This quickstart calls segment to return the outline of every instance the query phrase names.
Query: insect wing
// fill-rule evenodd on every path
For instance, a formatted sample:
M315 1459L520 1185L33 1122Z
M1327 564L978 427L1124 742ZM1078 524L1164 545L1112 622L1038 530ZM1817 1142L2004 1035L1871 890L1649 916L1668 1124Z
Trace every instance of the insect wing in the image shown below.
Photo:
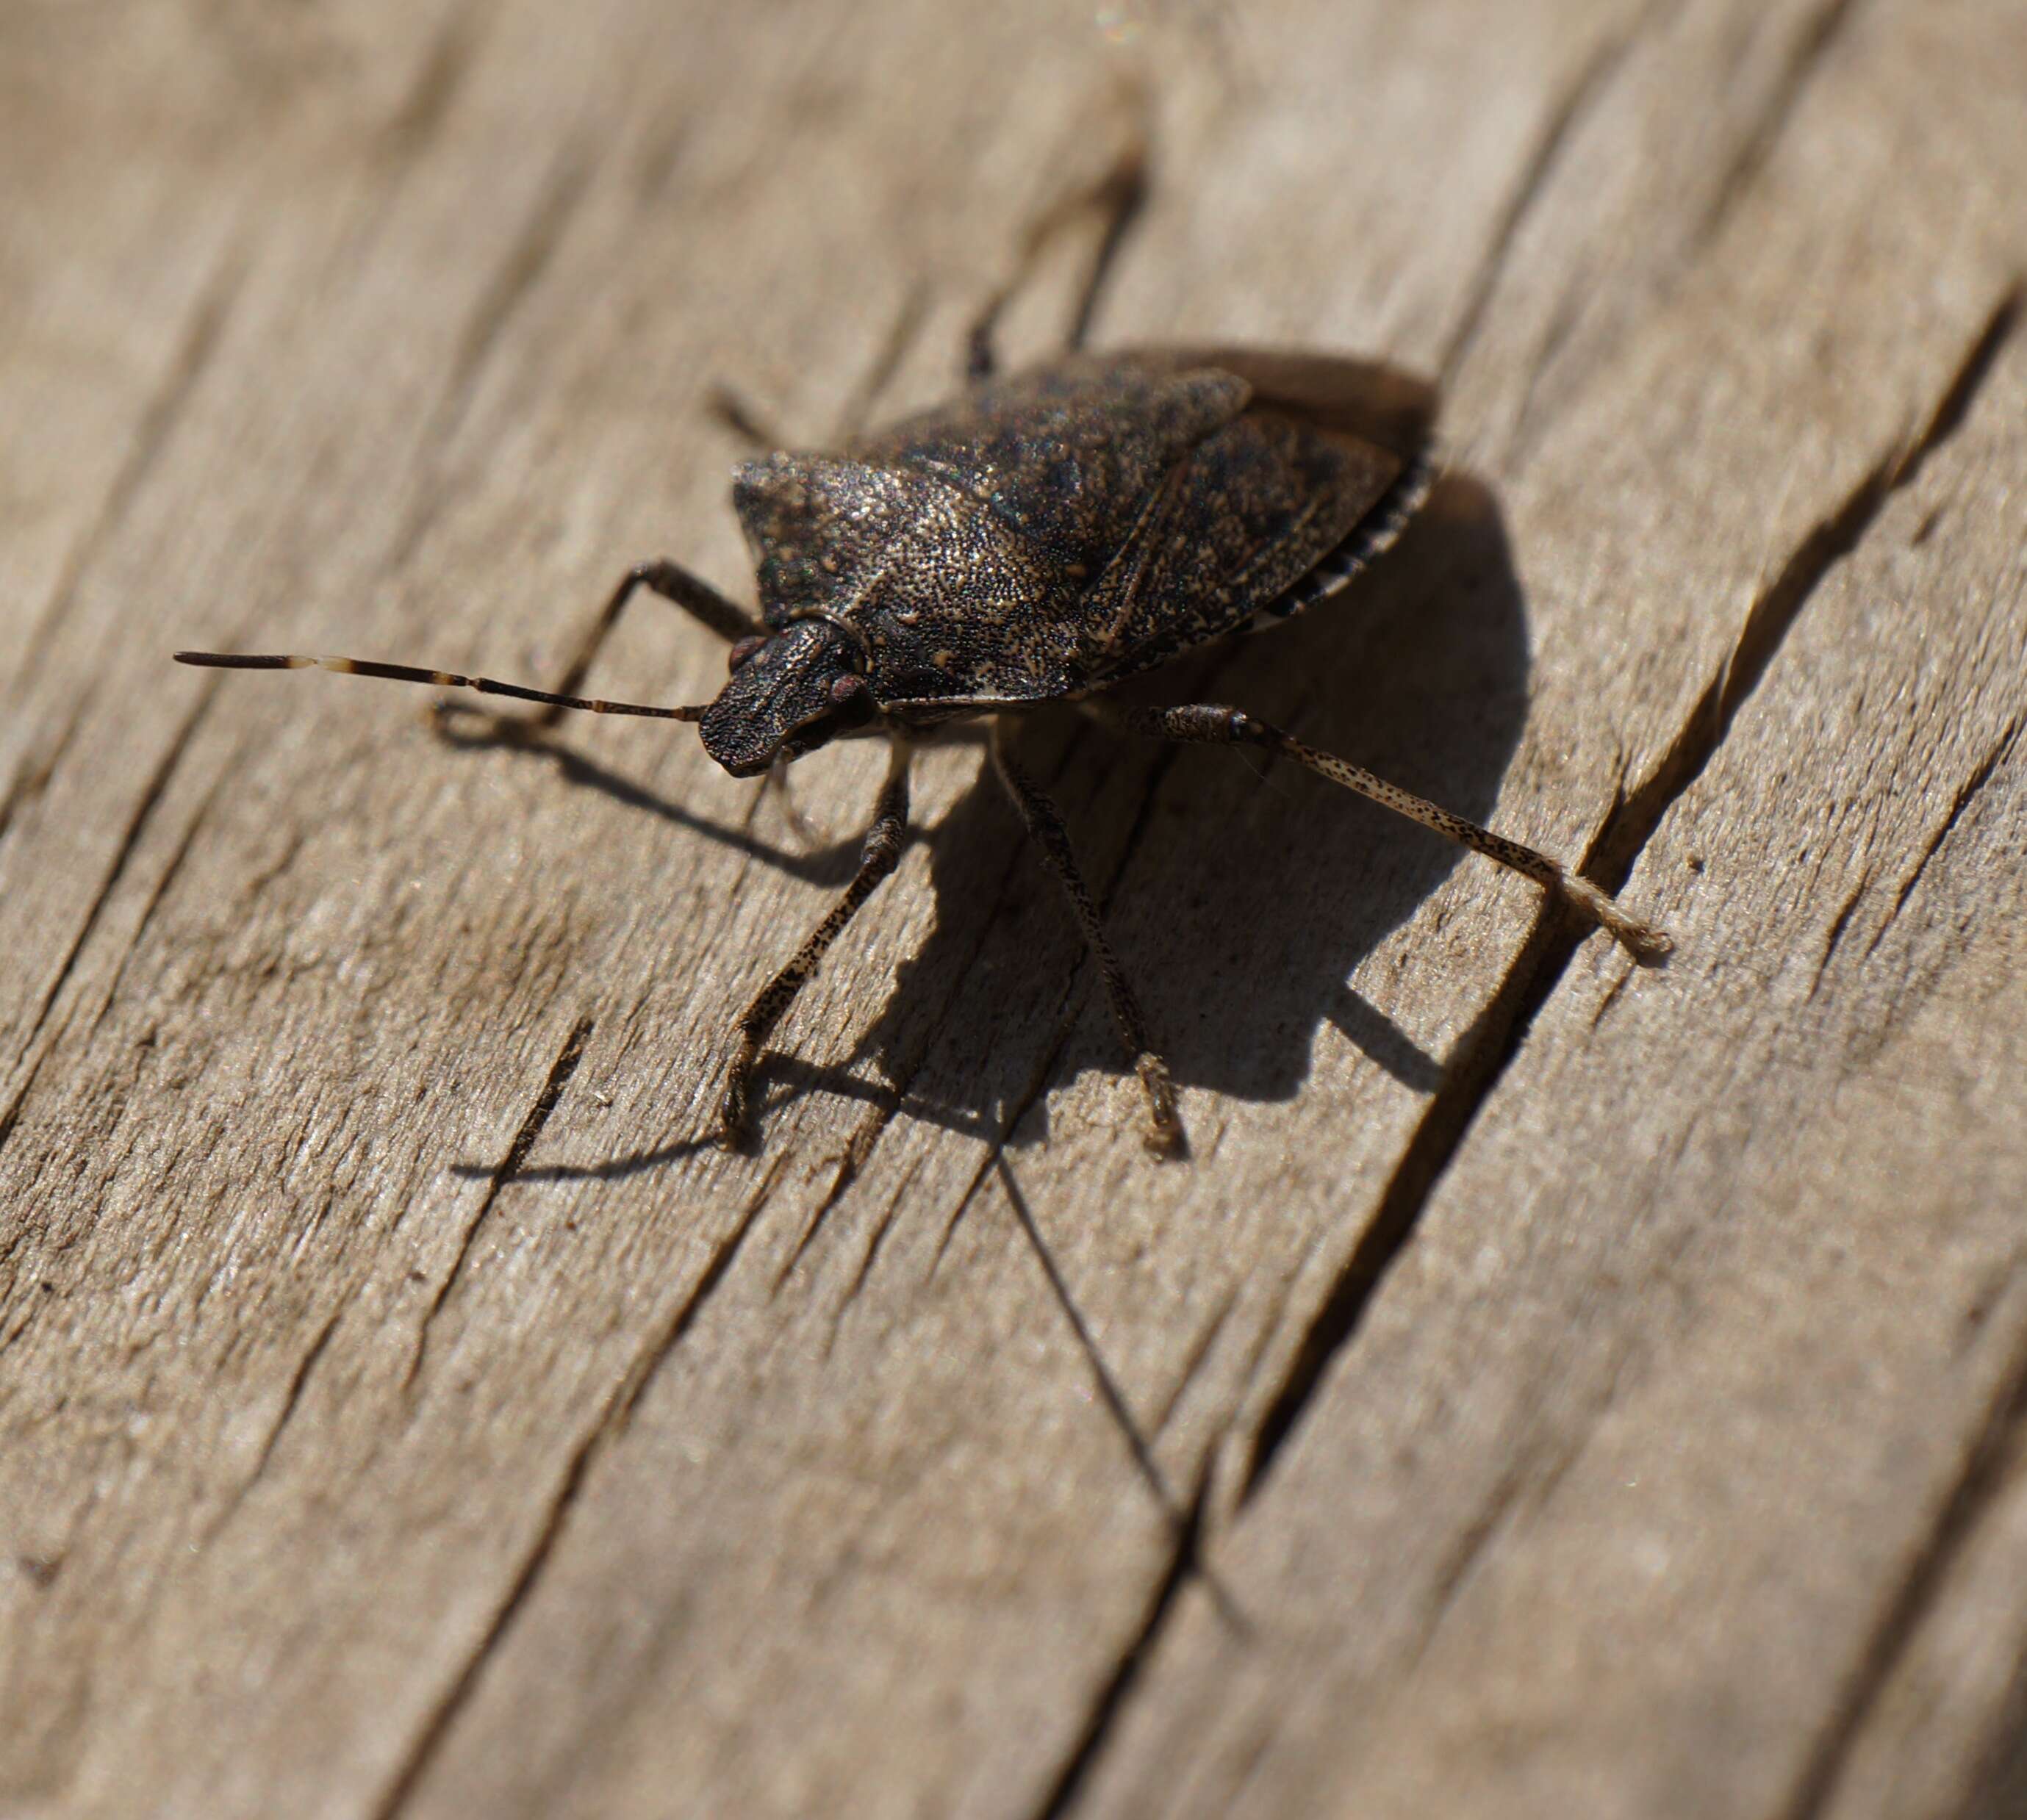
M1203 440L1239 417L1250 397L1248 382L1228 371L1157 367L1135 358L1074 358L977 388L953 405L907 420L851 448L855 459L933 477L982 503L1069 581L1081 587L1108 565L1165 477Z
M1349 537L1400 474L1405 464L1391 451L1357 437L1321 431L1276 411L1254 408L1201 445L1174 471L1131 538L1094 589L1087 606L1089 681L1099 686L1152 667L1188 649L1249 625L1258 611L1284 595Z
M1298 350L1205 346L1137 350L1118 357L1157 371L1217 369L1244 379L1251 390L1253 404L1322 431L1377 445L1407 462L1427 448L1432 433L1438 396L1432 383L1385 363Z

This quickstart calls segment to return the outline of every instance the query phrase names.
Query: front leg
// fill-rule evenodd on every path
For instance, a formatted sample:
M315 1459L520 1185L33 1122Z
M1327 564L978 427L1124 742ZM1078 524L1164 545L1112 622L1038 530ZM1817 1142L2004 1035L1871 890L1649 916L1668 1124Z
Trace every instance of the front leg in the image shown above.
M642 588L672 603L728 643L764 633L766 629L756 618L689 570L670 561L661 560L637 564L619 582L565 671L556 692L566 694L578 694L582 684L630 602ZM552 725L559 711L551 708L532 717L536 727Z
M528 698L545 702L534 714L491 713L442 701L435 705L438 732L456 743L464 743L467 735L454 729L452 723L461 717L474 717L486 724L481 738L522 742L549 728L573 706L584 681L629 603L643 589L671 602L727 642L765 634L763 624L701 578L673 562L663 560L636 564L619 581L570 660L554 691L528 692Z
M738 1148L748 1137L751 1083L763 1044L817 968L833 941L875 889L895 868L905 846L908 818L910 744L904 735L890 734L890 765L862 849L858 869L836 904L796 951L793 957L755 997L740 1019L721 1105L720 1142L727 1148Z

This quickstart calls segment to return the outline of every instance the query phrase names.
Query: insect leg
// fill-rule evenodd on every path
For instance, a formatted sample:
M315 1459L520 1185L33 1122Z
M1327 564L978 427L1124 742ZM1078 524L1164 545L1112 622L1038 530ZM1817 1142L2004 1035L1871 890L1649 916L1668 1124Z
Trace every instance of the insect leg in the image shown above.
M730 1148L744 1140L748 1130L750 1085L762 1044L816 969L836 938L875 889L896 867L905 845L908 817L910 742L898 735L891 736L889 768L862 846L858 869L839 900L799 948L792 958L755 997L739 1020L734 1056L729 1069L721 1104L721 1142Z
M1149 1113L1148 1147L1159 1155L1176 1155L1182 1151L1185 1140L1170 1071L1149 1041L1143 1014L1104 930L1097 907L1076 863L1066 829L1055 806L1011 757L1004 720L994 728L991 749L995 768L1033 839L1065 891L1087 945L1098 964L1115 1024L1144 1089Z
M1022 237L1011 274L988 298L969 330L966 342L966 377L973 383L992 377L998 363L994 338L999 318L1010 302L1028 282L1049 246L1066 230L1088 216L1097 216L1103 225L1065 339L1069 350L1082 348L1110 268L1147 198L1149 162L1144 98L1135 98L1133 131L1117 160L1095 182L1061 195L1030 223Z
M1201 704L1165 708L1135 708L1100 702L1087 705L1093 715L1110 725L1146 735L1181 742L1253 746L1292 759L1306 768L1535 881L1571 902L1641 960L1656 960L1671 951L1674 943L1664 932L1625 911L1614 898L1553 858L1464 820L1341 758L1309 746L1279 728L1228 706Z
M709 415L744 445L749 455L757 455L792 446L790 440L784 437L741 392L727 382L714 382L706 396L705 409Z
M638 563L617 584L598 618L567 667L556 693L567 695L576 694L629 603L644 588L676 606L728 643L765 632L761 622L707 582L674 562L663 560ZM552 725L563 708L553 703L529 719L533 726Z

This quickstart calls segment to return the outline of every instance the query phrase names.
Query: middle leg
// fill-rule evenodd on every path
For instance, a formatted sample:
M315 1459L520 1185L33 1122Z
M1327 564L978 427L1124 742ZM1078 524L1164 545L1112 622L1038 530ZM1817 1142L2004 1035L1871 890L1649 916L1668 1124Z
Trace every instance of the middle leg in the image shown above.
M1097 907L1076 864L1066 829L1054 803L1015 762L1008 750L1006 721L995 724L991 746L995 768L1032 837L1061 885L1086 943L1099 967L1116 1026L1143 1087L1150 1119L1145 1142L1158 1155L1180 1155L1186 1143L1170 1071L1149 1040L1143 1014L1107 937Z

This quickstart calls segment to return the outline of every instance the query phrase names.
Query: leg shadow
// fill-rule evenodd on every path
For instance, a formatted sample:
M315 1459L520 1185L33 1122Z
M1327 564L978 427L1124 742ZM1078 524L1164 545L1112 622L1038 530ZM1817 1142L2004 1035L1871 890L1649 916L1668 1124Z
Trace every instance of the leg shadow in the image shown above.
M1089 877L1107 893L1111 936L1179 1081L1251 1100L1288 1099L1306 1080L1318 1026L1327 1021L1391 1076L1420 1093L1435 1089L1442 1064L1347 982L1366 956L1468 856L1441 838L1291 766L1232 750L1176 748L1120 738L1066 715L1024 730L1025 760L1062 807ZM1224 701L1256 713L1476 821L1490 820L1527 717L1530 663L1523 597L1495 499L1468 475L1448 477L1395 551L1349 590L1274 632L1233 643L1135 686L1141 699ZM907 1109L960 1128L1002 1129L1047 1085L1091 1066L1118 1074L1126 1068L1069 916L1010 808L984 776L930 836L936 921L918 953L900 959L887 1008L844 1067L799 1064L795 1090L864 1091L853 1067L870 1059Z
M1107 897L1109 931L1179 1082L1259 1101L1291 1098L1306 1080L1318 1027L1327 1021L1396 1080L1422 1093L1440 1082L1442 1065L1348 982L1363 960L1468 856L1441 838L1298 770L1243 751L1167 746L1113 735L1066 710L1038 716L1023 731L1023 760L1062 807L1087 875ZM1527 717L1530 665L1523 601L1496 499L1481 482L1455 473L1445 480L1395 551L1349 590L1272 632L1225 644L1133 685L1139 699L1227 701L1474 820L1490 819ZM1011 807L984 774L940 823L918 834L929 848L936 915L918 952L895 957L894 983L880 1015L849 1056L770 1055L757 1079L762 1143L767 1113L807 1092L833 1093L977 1135L1002 1132L1050 1084L1087 1067L1126 1069L1069 916ZM460 744L516 744L552 761L563 776L816 884L840 885L854 868L858 837L798 853L707 820L541 735L445 730ZM567 1173L628 1176L689 1154L688 1141ZM1046 1134L1031 1118L1021 1140Z

